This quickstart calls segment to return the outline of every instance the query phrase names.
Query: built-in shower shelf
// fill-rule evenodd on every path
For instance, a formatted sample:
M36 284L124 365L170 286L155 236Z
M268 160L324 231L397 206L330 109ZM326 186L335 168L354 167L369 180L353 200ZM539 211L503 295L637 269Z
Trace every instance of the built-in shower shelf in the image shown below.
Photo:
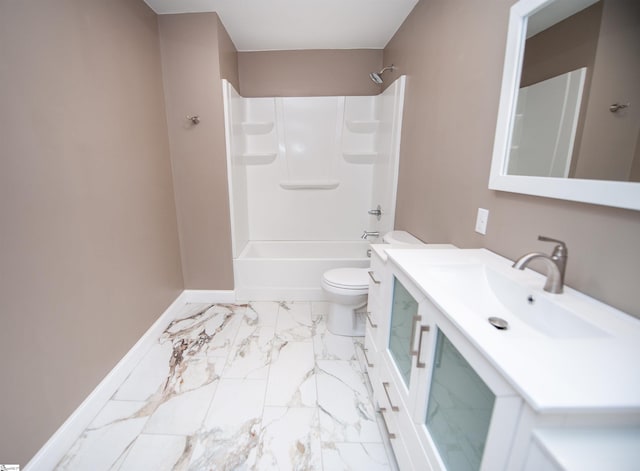
M338 180L284 180L279 182L279 184L283 189L292 190L310 190L314 189L321 190L329 190L334 189L338 187L340 183Z
M241 125L244 133L248 135L253 135L266 134L272 131L274 125L274 121L256 122L250 121L252 122L242 122Z
M346 126L348 130L354 133L373 133L377 131L380 121L376 120L346 120Z
M343 157L346 162L354 164L371 164L375 163L378 154L375 152L343 152Z
M248 153L237 155L236 158L240 164L247 165L266 165L272 163L276 159L277 155L276 153Z

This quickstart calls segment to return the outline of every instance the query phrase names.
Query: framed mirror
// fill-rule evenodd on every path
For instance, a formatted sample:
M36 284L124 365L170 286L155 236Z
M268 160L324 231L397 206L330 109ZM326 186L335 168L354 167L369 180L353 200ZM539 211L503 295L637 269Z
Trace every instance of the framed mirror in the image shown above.
M489 185L490 189L591 203L640 210L640 2L636 0L520 0L511 7L499 109Z

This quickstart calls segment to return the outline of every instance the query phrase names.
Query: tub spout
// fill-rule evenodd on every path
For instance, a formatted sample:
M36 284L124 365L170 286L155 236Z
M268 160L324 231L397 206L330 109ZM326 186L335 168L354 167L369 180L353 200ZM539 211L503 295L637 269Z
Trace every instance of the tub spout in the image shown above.
M379 233L378 231L367 231L365 230L362 235L361 238L361 239L366 240L370 237L373 237L378 238L380 234Z

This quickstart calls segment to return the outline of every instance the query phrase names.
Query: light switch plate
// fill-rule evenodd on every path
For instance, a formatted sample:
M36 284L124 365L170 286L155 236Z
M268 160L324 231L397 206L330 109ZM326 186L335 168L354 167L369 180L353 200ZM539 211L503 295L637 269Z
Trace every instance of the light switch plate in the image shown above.
M486 234L489 211L483 208L478 208L475 231L481 234Z

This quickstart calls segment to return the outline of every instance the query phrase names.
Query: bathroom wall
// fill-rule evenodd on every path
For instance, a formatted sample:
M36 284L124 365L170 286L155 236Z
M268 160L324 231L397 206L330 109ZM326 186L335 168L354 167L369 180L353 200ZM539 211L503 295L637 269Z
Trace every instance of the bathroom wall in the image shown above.
M292 96L343 96L374 95L380 93L381 87L366 78L370 72L382 70L382 50L357 49L359 50L303 50L281 51L238 52L238 61L240 84L238 91L243 97Z
M238 75L235 48L216 13L158 15L167 117L185 287L189 289L233 289L229 202L228 198L223 104L221 79L225 78L238 86ZM185 116L199 115L201 124L193 125Z
M503 64L509 8L515 1L471 2L464 0L421 0L384 50L384 63L393 63L408 75L401 151L396 226L409 231L428 242L451 242L461 247L484 247L512 259L532 250L550 251L552 245L535 240L541 234L567 241L569 250L566 284L640 318L640 292L637 287L640 276L640 212L580 203L487 190ZM486 237L473 232L478 207L490 209Z
M2 166L0 170L0 391L0 463L17 463L24 466L178 295L183 288L163 96L156 16L143 2L124 0L70 0L61 2L2 1L0 5L0 140Z

